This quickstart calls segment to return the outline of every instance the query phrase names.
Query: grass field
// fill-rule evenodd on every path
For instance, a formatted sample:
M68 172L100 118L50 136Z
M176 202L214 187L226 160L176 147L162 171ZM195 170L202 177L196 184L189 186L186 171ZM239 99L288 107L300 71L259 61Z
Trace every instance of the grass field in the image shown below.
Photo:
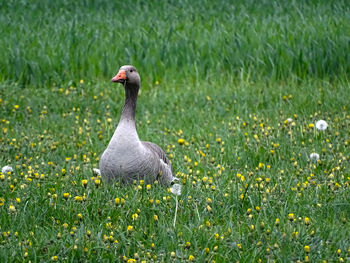
M139 1L112 3L108 1L23 1L0 1L0 166L10 165L14 171L0 174L0 262L102 262L138 262L350 262L350 87L350 7L346 1L234 1ZM131 63L137 67L143 81L136 114L140 139L155 142L166 150L182 186L175 228L173 224L176 201L170 190L156 184L148 186L138 182L130 186L110 185L92 174L118 123L124 98L124 89L109 82L120 66ZM316 129L316 122L322 119L329 124L323 132ZM319 161L310 160L310 153L319 153Z

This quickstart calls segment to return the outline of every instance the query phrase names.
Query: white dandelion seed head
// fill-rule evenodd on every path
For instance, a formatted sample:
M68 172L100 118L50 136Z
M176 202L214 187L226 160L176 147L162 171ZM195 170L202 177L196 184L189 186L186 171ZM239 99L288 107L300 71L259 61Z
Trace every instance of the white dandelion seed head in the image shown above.
M290 123L294 120L291 118L287 118L286 122L287 120L287 123Z
M4 166L1 171L2 171L2 174L7 174L9 172L13 172L13 168L12 167L7 165L8 166Z
M170 189L172 194L176 195L177 196L181 195L181 185L179 184L174 184Z
M100 176L101 174L100 169L96 168L93 168L93 174L97 176Z
M310 160L313 161L318 161L319 159L319 154L317 153L311 153L310 156Z
M320 120L316 122L316 126L317 130L323 131L327 129L328 125L326 121L322 120Z

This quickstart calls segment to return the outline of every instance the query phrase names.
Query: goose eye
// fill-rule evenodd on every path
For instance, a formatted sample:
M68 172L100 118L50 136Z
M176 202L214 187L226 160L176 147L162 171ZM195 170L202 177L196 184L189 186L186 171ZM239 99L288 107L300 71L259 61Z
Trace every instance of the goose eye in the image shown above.
M135 70L133 70L131 68L130 73L131 73Z

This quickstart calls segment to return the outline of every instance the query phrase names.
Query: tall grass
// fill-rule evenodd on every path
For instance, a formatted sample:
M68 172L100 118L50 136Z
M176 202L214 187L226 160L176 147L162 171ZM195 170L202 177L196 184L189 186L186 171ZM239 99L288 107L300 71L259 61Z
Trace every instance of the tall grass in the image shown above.
M200 1L185 1L134 1L129 3L104 1L5 1L1 3L0 30L1 35L0 44L0 76L2 80L8 80L26 84L31 83L36 85L80 78L96 79L110 77L119 65L129 63L135 64L145 74L144 78L154 81L165 78L192 78L211 79L220 77L258 79L264 78L281 80L291 77L304 79L309 76L323 78L333 78L350 73L350 12L346 1Z

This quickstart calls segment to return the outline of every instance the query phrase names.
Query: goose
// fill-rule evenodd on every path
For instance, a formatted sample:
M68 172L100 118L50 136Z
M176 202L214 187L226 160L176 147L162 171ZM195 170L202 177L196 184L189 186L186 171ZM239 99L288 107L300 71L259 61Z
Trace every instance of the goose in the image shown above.
M145 183L152 183L157 180L162 185L168 185L178 179L173 176L172 166L164 151L157 145L151 142L141 141L136 130L135 117L137 98L140 87L141 80L139 74L134 66L130 65L124 65L119 70L116 76L112 78L112 82L123 84L125 91L125 101L120 120L114 133L107 147L103 153L100 159L99 165L101 176L108 181L120 181L123 183L130 183L136 180L144 180Z

